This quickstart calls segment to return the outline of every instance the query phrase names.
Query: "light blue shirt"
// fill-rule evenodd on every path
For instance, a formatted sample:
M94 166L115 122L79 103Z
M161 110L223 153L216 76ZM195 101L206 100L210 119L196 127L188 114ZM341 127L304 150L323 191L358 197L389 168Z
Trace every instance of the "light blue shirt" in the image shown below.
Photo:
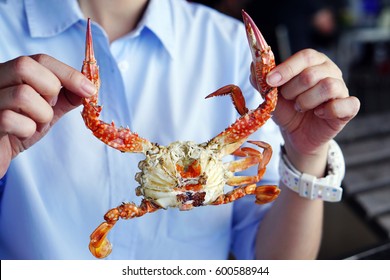
M248 99L248 107L253 108L262 101L249 82L250 55L242 23L202 6L190 4L183 0L151 0L143 18L134 31L110 44L104 31L95 23L92 28L95 52L100 68L102 82L100 100L103 105L102 120L126 126L150 141L165 145L176 140L190 140L201 143L210 139L236 120L238 116L229 97L204 100L206 95L224 85L233 83L240 86ZM141 198L135 195L136 182L133 176L138 172L137 163L144 158L141 154L124 154L103 144L86 128L80 114L81 108L77 108L63 117L42 140L15 158L7 172L7 179L1 188L0 215L0 259L93 259L88 247L90 234L102 221L106 211L125 202L140 202ZM113 251L108 259L227 259L230 252L240 259L253 258L257 227L269 205L261 206L254 204L254 197L248 196L231 204L216 206L199 207L190 211L180 211L176 209L161 210L129 221L120 220L108 236L113 245ZM76 0L60 1L0 0L0 63L22 55L45 53L77 69L81 69L84 52L86 22ZM266 141L273 146L274 156L263 179L263 184L278 184L277 165L281 138L279 130L271 120L249 139ZM234 159L229 155L226 160Z

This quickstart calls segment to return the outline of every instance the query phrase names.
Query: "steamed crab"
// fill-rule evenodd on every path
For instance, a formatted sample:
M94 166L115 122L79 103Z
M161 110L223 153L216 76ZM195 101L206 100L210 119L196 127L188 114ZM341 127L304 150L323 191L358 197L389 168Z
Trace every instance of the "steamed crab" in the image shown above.
M245 105L245 101L239 87L234 85L228 85L221 88L206 97L230 95L237 110L241 117L223 132L207 142L199 144L190 141L174 142L167 146L163 146L152 143L126 128L116 127L114 123L107 123L98 119L102 108L97 103L97 95L83 100L83 107L82 116L86 125L96 137L108 145L123 152L144 153L145 159L138 164L141 171L134 176L140 186L136 188L136 195L143 196L142 203L138 206L133 203L123 203L117 207L110 210L104 216L105 221L99 225L91 235L89 249L94 256L100 258L106 257L111 253L112 247L106 236L118 220L135 218L154 211L171 207L187 210L200 206L226 204L250 194L256 195L256 203L267 203L276 199L280 191L276 186L257 186L256 184L263 176L272 154L272 149L270 145L261 141L247 141L259 148L241 147L248 137L261 127L271 116L277 101L277 89L269 87L265 81L266 74L275 66L273 53L251 18L243 10L243 17L256 75L257 86L264 100L255 110L248 110ZM88 18L86 41L86 55L81 72L94 83L98 92L100 84L99 72L93 49L90 21ZM235 176L234 172L242 171L254 165L258 165L257 174L251 176ZM227 163L222 163L222 158L230 154L241 158ZM231 192L224 193L224 185L237 186Z

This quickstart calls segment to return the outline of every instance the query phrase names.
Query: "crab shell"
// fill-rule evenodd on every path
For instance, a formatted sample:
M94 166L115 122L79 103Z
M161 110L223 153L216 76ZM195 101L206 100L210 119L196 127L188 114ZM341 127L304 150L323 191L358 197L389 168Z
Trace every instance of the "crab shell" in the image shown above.
M140 172L136 174L135 179L140 185L136 190L137 195L143 196L159 206L163 208L176 207L182 210L189 210L195 207L211 204L220 196L224 194L224 187L228 179L233 176L232 172L228 171L222 161L220 152L215 148L205 144L197 144L191 141L180 142L176 141L167 146L159 146L158 152L151 152L146 154L146 159L139 163Z

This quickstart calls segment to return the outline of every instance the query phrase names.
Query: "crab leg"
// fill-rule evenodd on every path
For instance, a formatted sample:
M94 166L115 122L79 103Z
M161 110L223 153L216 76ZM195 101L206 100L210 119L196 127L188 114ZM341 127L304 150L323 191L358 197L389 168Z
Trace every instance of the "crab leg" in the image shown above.
M246 114L249 111L245 104L245 100L241 90L238 86L230 84L232 85L227 85L221 88L205 97L206 98L214 97L217 96L230 95L233 103L237 111L241 116Z
M90 236L90 240L89 249L94 256L98 258L105 258L110 254L112 250L112 244L108 241L107 236L109 232L113 227L119 219L130 219L142 216L147 213L151 213L161 208L148 200L143 199L141 205L137 207L134 203L124 203L121 205L108 211L104 217L105 222L101 223Z
M262 155L260 151L247 147L243 147L236 150L233 154L233 155L238 157L242 157L244 158L226 163L225 164L226 168L231 172L239 172L245 170L250 167L254 165L259 164L262 160Z
M250 111L246 110L244 99L241 92L237 86L232 85L224 87L209 95L208 97L225 95L229 94L232 98L234 104L241 117L234 123L224 131L209 141L209 145L216 145L222 148L222 154L230 154L239 148L246 140L249 136L257 130L271 117L271 113L275 108L277 100L277 88L273 88L267 85L266 80L266 76L275 66L274 55L257 27L253 21L245 11L242 12L249 45L252 55L253 64L257 86L260 93L263 97L265 101L254 110Z
M246 158L228 163L227 167L231 172L235 172L244 170L258 163L258 173L254 176L234 176L227 181L227 184L233 186L239 186L228 193L220 196L211 204L216 205L229 203L241 198L246 195L254 194L256 197L256 203L263 204L273 201L278 197L280 190L277 186L265 185L267 186L256 186L256 184L263 176L266 170L266 166L270 160L272 155L272 149L270 145L264 142L258 141L247 141L262 148L263 148L263 153L257 150L247 147L243 147L234 152L234 155Z
M243 197L247 195L255 195L257 204L265 204L271 202L277 198L281 190L276 186L269 185L259 186L255 184L251 184L236 188L229 192L218 197L211 205L217 205L230 203Z
M238 149L239 152L244 151L247 158L240 160L234 161L229 163L228 166L229 171L236 172L244 170L253 165L258 163L258 170L256 176L235 176L228 179L227 184L233 186L255 183L259 181L263 177L266 170L266 167L270 160L272 155L272 149L270 145L264 142L260 141L247 141L264 149L262 153L254 149L246 147ZM237 151L233 154L237 155Z
M153 144L147 140L140 137L135 133L131 132L129 128L116 127L113 121L111 124L99 120L99 118L102 107L97 104L100 85L99 69L94 54L90 19L88 19L86 39L85 59L82 68L82 73L96 85L96 95L90 98L83 98L83 105L84 107L81 114L87 127L91 130L96 137L108 145L123 152L145 152L153 147Z

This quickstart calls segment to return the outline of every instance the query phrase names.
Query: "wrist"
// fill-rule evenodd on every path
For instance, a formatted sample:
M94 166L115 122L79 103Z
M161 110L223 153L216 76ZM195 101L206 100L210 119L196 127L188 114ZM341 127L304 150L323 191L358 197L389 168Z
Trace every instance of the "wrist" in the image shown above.
M329 147L329 143L325 144L316 150L316 152L310 153L302 153L294 149L287 142L282 149L284 149L283 152L290 162L295 168L298 172L309 174L316 177L323 177L326 173L328 153Z

